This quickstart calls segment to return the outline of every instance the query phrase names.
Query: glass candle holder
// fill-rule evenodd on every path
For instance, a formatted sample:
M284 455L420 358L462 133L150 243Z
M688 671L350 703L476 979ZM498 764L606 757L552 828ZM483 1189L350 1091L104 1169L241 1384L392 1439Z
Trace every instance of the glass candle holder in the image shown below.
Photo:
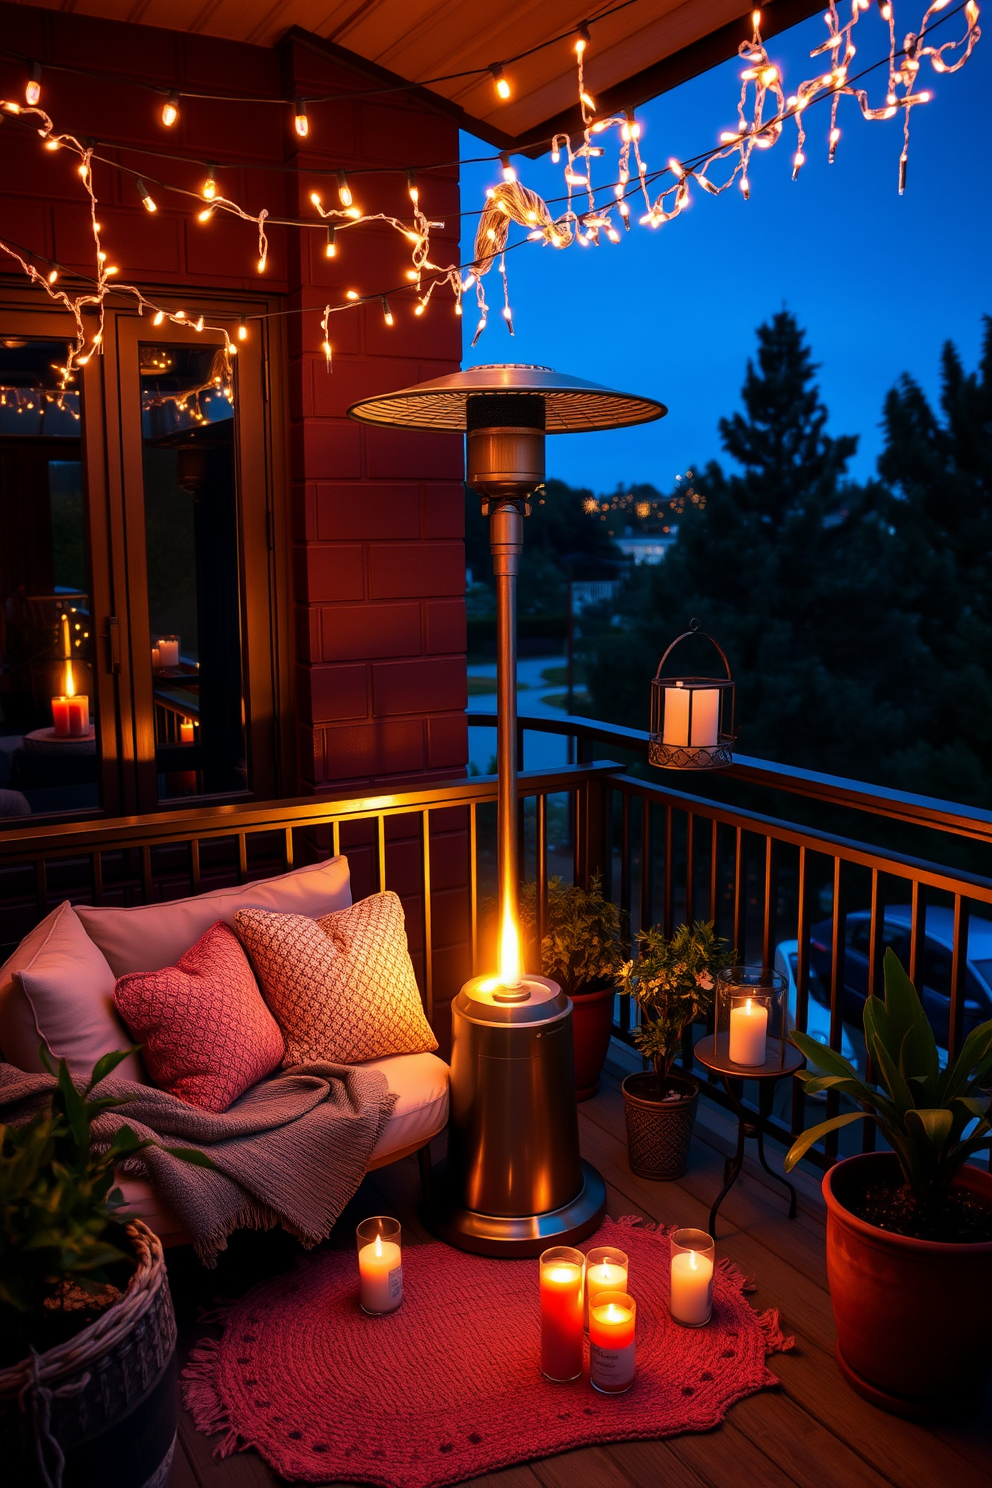
M394 1311L402 1304L403 1294L400 1222L390 1217L376 1216L363 1221L356 1229L359 1272L359 1299L362 1310L371 1315L384 1315Z
M710 1321L712 1309L712 1295L715 1260L715 1242L707 1232L692 1228L675 1230L671 1237L670 1314L674 1320L686 1326L695 1327L703 1326Z
M593 1297L602 1292L626 1293L628 1285L628 1256L620 1250L610 1247L599 1247L591 1250L586 1254L584 1283L585 1295L585 1327L587 1332L589 1325L589 1310Z
M590 1358L590 1383L602 1393L617 1394L625 1392L633 1383L635 1368L636 1302L627 1292L599 1292L591 1302L589 1312Z
M758 965L737 965L722 971L717 980L714 1049L720 1061L730 1069L771 1071L784 1063L788 1031L786 979L772 968Z
M560 1246L547 1249L540 1258L541 1372L552 1382L565 1382L578 1378L582 1371L584 1331L583 1291L585 1257L579 1250Z

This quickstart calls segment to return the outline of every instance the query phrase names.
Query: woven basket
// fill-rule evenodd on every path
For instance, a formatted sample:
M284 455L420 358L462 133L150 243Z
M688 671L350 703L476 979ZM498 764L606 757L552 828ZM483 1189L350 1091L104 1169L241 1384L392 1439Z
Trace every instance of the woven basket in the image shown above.
M66 1343L0 1371L0 1439L4 1447L4 1478L11 1469L10 1483L37 1483L63 1488L85 1483L113 1483L116 1488L165 1488L169 1477L176 1433L175 1349L176 1327L160 1239L136 1219L126 1227L136 1258L136 1269L124 1297Z
M653 1072L627 1076L622 1083L627 1131L629 1164L634 1175L654 1180L670 1180L680 1178L686 1171L699 1094L699 1085L694 1079L671 1074L664 1085L665 1089L675 1089L691 1097L677 1102L664 1103L661 1099L663 1082Z

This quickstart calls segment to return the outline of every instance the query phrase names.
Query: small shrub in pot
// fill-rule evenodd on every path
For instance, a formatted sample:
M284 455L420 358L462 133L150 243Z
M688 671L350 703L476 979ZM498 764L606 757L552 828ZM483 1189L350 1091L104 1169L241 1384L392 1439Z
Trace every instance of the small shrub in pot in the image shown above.
M593 876L588 890L577 884L565 884L558 876L548 880L543 939L540 945L541 973L555 980L573 1002L573 1035L577 1096L581 1101L595 1094L609 1047L618 974L629 948L629 929L626 916L620 907L603 896L601 877ZM537 885L530 883L523 885L520 910L523 933L534 944L537 939Z
M653 1063L653 1072L628 1076L623 1082L630 1165L638 1176L661 1179L678 1178L686 1169L700 1086L693 1076L673 1073L673 1064L681 1049L683 1033L696 1018L710 1011L717 974L736 960L736 952L716 935L713 922L682 924L671 938L657 926L637 932L637 956L620 967L619 989L634 998L642 1015L631 1035L636 1046Z
M808 1093L835 1092L857 1106L809 1129L795 1142L786 1157L787 1171L826 1133L865 1119L874 1123L889 1149L848 1158L829 1169L822 1182L828 1211L827 1246L828 1276L838 1336L837 1357L848 1382L864 1396L893 1413L919 1418L957 1415L979 1403L989 1371L988 1339L992 1330L992 1175L968 1161L992 1144L989 1085L992 1080L992 1020L972 1030L955 1058L942 1069L934 1036L915 988L890 947L884 962L885 998L868 997L864 1011L865 1043L878 1084L866 1082L843 1056L796 1031L792 1037L812 1068L800 1074Z

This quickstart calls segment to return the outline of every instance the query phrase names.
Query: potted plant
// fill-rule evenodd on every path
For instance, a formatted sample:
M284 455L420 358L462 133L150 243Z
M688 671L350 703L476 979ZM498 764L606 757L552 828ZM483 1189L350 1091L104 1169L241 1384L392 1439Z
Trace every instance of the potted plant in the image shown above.
M77 1091L63 1059L49 1106L20 1126L0 1126L0 1432L11 1482L50 1484L103 1481L102 1468L113 1462L115 1483L127 1488L165 1488L176 1434L175 1324L160 1240L138 1220L126 1221L119 1212L124 1199L114 1187L116 1165L154 1144L122 1124L108 1142L95 1143L91 1122L101 1113L122 1105L128 1097L92 1093L127 1055L123 1050L100 1058L85 1089ZM186 1148L166 1149L185 1161L211 1166L206 1155Z
M618 974L627 950L627 918L621 908L603 896L601 877L593 876L589 890L554 877L548 881L544 933L540 946L541 972L557 982L573 1003L573 1035L577 1100L585 1100L596 1094L609 1046ZM523 929L533 942L537 936L537 886L532 883L523 886L521 913Z
M868 997L864 1011L865 1044L878 1084L866 1083L844 1057L796 1031L791 1037L814 1069L799 1074L809 1092L834 1091L861 1107L818 1124L795 1141L785 1160L788 1171L823 1134L863 1119L874 1123L890 1150L849 1157L831 1167L822 1181L827 1208L827 1262L840 1368L855 1390L884 1409L915 1419L959 1414L979 1404L990 1365L989 1339L992 1334L992 1175L967 1161L992 1143L988 1087L992 1077L992 1020L971 1031L956 1058L941 1069L936 1042L915 988L890 947L884 961L885 997Z
M631 1170L639 1176L663 1180L678 1178L685 1172L698 1101L699 1083L688 1073L672 1074L672 1065L681 1048L683 1033L697 1016L709 1012L717 974L735 961L736 953L716 935L713 922L683 924L670 939L657 926L637 932L637 957L623 965L618 976L620 991L633 997L641 1010L641 1020L631 1035L636 1046L653 1063L653 1071L629 1076L622 1082Z

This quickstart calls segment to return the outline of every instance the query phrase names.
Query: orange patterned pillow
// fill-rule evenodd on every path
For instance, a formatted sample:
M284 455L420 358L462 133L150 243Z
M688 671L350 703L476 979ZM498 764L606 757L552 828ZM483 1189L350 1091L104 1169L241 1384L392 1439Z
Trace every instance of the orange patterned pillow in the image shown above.
M315 920L305 916L248 909L237 912L234 924L251 959L265 998L282 1030L287 1045L283 1066L322 1060L356 1063L383 1056L434 1051L438 1046L423 1011L407 943L403 908L395 892L375 894L349 907Z

